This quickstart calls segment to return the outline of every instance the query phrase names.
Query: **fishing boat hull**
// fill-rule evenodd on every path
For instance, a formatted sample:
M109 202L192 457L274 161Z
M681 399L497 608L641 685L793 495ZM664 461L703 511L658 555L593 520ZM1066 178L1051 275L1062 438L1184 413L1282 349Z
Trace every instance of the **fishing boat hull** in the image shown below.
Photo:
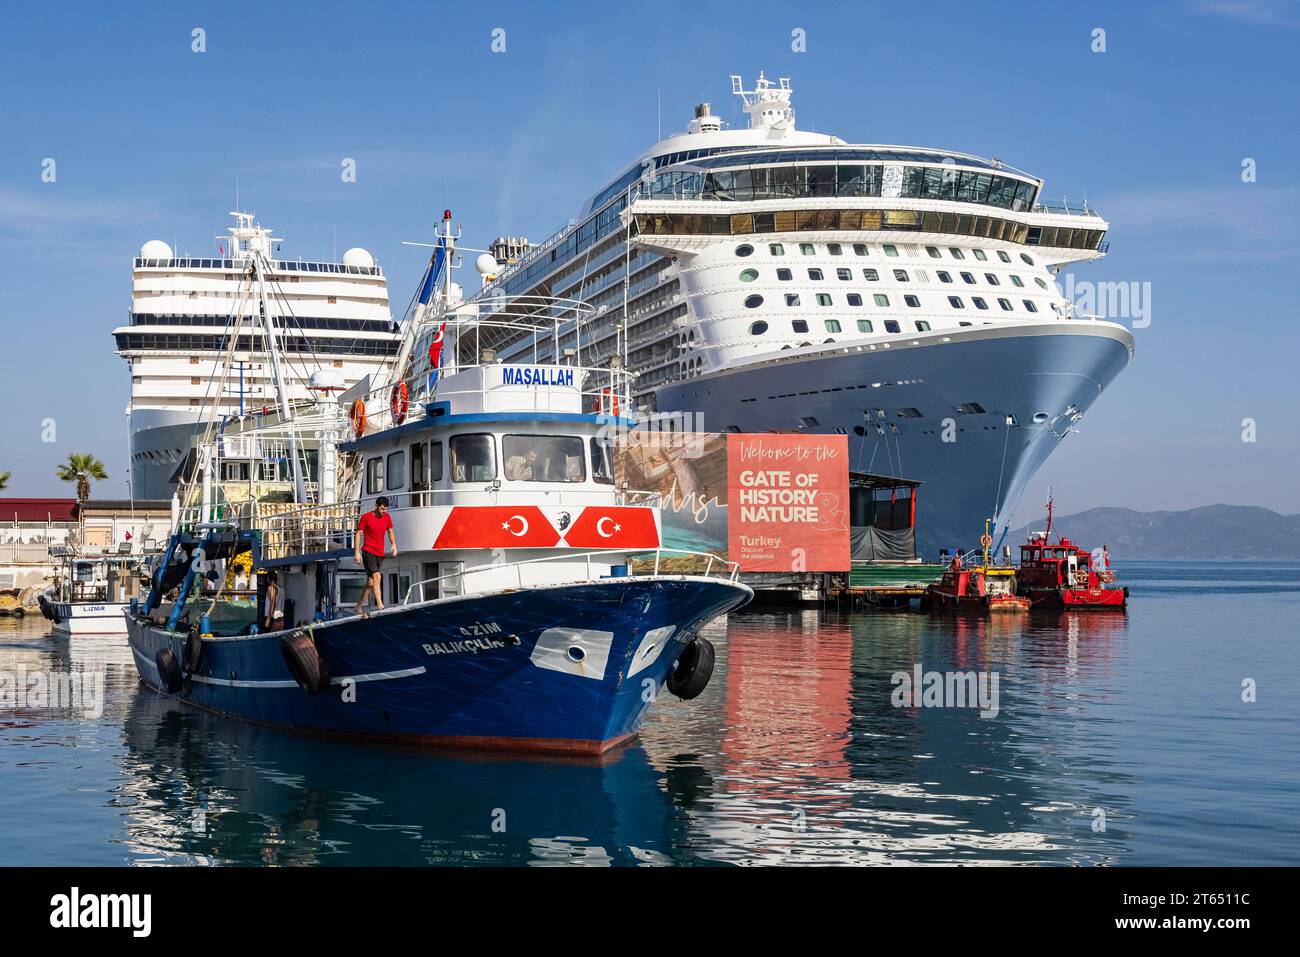
M187 670L178 697L197 707L300 732L444 747L599 754L634 734L683 653L705 623L747 602L753 593L746 585L721 579L686 576L629 576L564 585L542 586L440 599L316 625L308 630L329 680L320 693L310 694L294 678L282 649L289 632L204 638L192 672L186 659L187 637L139 617L129 619L129 638L140 678L151 687L166 691L170 677L159 669L160 654L167 650Z
M1125 611L1127 606L1128 589L1124 587L1098 589L1072 588L1037 590L1030 593L1034 610L1103 611Z
M934 585L927 588L923 601L928 608L945 611L978 614L985 614L1028 611L1032 607L1029 599L1011 595L958 595Z
M93 603L53 601L49 603L53 633L65 635L125 635L127 631L125 612L128 606L124 603L108 602Z

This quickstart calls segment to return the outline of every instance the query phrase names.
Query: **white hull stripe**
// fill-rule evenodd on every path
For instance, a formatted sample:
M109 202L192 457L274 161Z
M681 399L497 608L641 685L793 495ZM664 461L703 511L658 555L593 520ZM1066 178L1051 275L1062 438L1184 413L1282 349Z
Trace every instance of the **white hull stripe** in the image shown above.
M191 680L199 683L232 687L274 689L295 689L300 686L292 679L280 680L226 679L199 675L192 675ZM423 674L427 671L423 665L407 669L331 678L330 685L341 685L347 680L355 683L398 679ZM143 656L136 648L131 649L138 660L146 662L152 671L156 673L156 665Z

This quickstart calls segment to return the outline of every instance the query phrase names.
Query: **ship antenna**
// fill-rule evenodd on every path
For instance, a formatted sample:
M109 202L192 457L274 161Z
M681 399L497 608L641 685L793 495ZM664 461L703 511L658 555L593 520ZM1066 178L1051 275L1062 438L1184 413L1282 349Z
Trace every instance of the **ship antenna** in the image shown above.
M1053 506L1052 489L1049 486L1049 499L1047 505L1047 526L1044 535L1044 541L1049 543L1052 524Z

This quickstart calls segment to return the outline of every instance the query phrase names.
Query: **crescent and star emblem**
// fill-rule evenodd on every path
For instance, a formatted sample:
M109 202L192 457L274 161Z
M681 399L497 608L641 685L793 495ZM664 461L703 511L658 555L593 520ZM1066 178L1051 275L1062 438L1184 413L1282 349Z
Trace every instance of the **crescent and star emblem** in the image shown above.
M608 515L599 519L596 523L595 529L600 536L604 538L610 538L616 533L621 531L621 526L613 521ZM604 527L604 523L611 523L613 531L606 531Z
M502 529L508 531L516 537L521 537L528 533L529 527L527 520L521 515L515 515L502 524ZM512 523L517 520L521 528L517 531L512 528Z

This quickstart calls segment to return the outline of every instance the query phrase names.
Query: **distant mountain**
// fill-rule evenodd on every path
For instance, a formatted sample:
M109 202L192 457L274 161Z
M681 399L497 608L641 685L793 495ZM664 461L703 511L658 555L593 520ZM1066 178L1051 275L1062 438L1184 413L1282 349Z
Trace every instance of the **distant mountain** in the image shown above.
M1219 504L1186 510L1141 512L1125 508L1103 507L1053 519L1052 540L1061 534L1090 549L1106 544L1114 558L1156 558L1300 560L1300 515L1283 515L1265 508ZM1040 531L1045 527L1045 515L1008 535L1007 542L1016 545L1026 540L1029 529Z

